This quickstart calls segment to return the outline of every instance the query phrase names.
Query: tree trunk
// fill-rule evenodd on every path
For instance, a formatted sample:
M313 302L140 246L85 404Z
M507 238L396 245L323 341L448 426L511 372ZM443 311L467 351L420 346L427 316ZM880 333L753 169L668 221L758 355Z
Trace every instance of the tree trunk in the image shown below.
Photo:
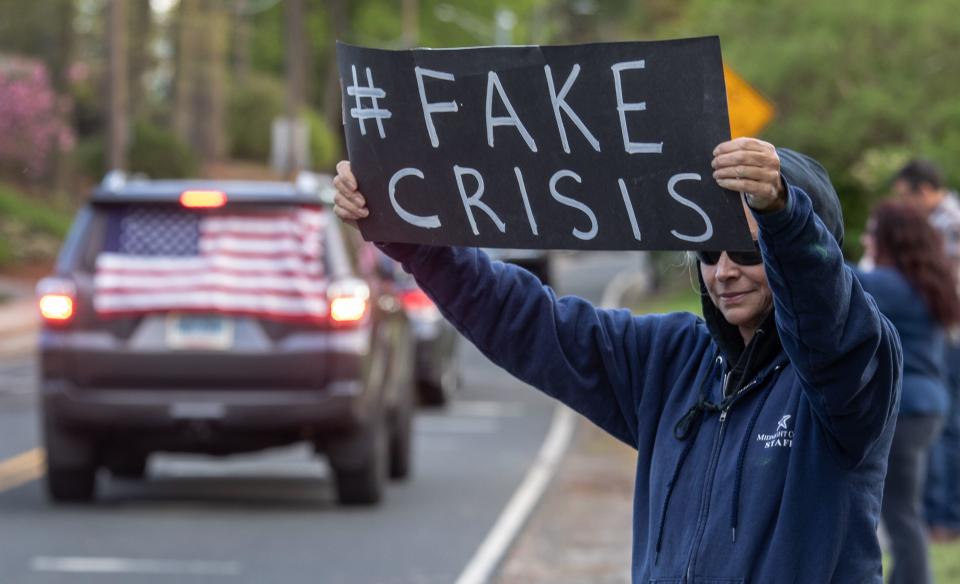
M71 114L72 104L69 92L70 76L70 67L74 52L75 38L73 21L75 13L73 0L61 0L58 4L58 28L57 32L58 46L57 57L51 64L51 78L57 101L57 114L64 126L69 127L71 123ZM53 137L51 148L53 159L52 165L53 171L51 185L55 193L65 192L68 188L68 176L70 172L69 157L61 148L59 135Z
M108 167L112 170L127 170L128 123L126 37L126 0L111 0L109 7L109 77L110 109L108 113L109 125L109 150Z
M234 81L241 87L246 83L251 67L251 45L252 38L250 17L247 13L249 0L236 0L235 8L233 16L233 47L232 64Z
M223 159L226 151L225 122L225 107L228 48L228 28L229 20L220 2L216 0L181 0L179 9L176 83L175 100L175 129L180 138L192 147L204 162L213 162Z
M402 40L404 47L409 48L415 47L419 41L419 0L403 0L402 7L403 14L402 19L402 24L403 28L402 35Z
M136 119L145 113L144 75L151 65L150 47L153 40L153 16L148 2L133 2L127 4L132 12L129 16L130 24L130 39L137 39L137 42L130 43L128 48L129 62L129 110L131 118Z
M286 0L285 5L286 92L287 104L286 112L287 120L287 159L284 165L284 170L293 174L303 169L306 163L304 153L298 151L297 131L303 123L303 108L305 101L306 75L306 51L304 29L304 12L302 0Z
M326 120L329 128L333 129L338 139L341 152L346 153L345 137L343 131L342 92L335 51L332 51L324 99L324 110L326 114ZM327 4L330 24L331 24L331 39L342 39L350 34L349 21L344 0L328 0Z

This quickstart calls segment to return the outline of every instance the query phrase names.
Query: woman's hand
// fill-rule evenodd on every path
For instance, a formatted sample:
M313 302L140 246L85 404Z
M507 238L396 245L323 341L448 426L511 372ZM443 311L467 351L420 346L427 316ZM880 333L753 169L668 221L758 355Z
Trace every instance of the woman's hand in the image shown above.
M334 201L334 212L342 221L356 228L356 220L364 218L369 215L365 199L358 189L357 182L352 172L349 161L343 160L336 164L337 174L333 181L337 192Z
M743 193L752 209L762 212L773 212L784 208L786 204L786 192L780 176L780 160L774 146L767 142L752 138L739 138L719 144L714 151L712 165L714 169L713 177L721 187Z

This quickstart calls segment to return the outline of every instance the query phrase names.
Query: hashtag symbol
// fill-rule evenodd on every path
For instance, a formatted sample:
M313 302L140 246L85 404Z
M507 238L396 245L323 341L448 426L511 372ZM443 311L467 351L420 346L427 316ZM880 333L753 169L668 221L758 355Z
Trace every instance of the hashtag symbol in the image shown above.
M366 67L367 87L359 86L356 66L352 65L353 85L347 88L348 95L355 98L355 107L350 109L350 115L359 121L361 134L366 136L365 120L370 119L376 119L380 137L385 138L383 120L391 117L391 112L379 106L378 99L383 99L386 95L384 90L374 86L370 68ZM364 107L362 99L369 99L371 104L369 108Z

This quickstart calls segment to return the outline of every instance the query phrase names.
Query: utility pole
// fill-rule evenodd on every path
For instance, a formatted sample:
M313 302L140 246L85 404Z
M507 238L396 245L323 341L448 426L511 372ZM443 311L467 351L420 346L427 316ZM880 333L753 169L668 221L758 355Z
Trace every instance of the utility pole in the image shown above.
M110 0L109 9L109 110L108 114L109 126L109 170L125 170L127 166L127 152L129 131L128 124L128 110L127 64L126 51L127 47L126 22L126 0Z

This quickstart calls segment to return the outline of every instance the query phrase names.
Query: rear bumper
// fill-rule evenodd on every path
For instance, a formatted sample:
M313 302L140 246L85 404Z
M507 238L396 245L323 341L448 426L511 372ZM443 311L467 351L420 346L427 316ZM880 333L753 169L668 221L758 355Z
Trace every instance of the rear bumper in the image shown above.
M65 380L45 380L42 385L42 396L44 409L61 425L80 431L104 431L128 433L132 431L164 432L189 426L206 425L224 432L249 432L294 431L300 433L325 433L329 431L349 431L365 424L369 413L368 400L359 381L344 381L333 383L322 389L284 390L210 390L182 388L176 390L156 389L117 389L101 390L77 387Z

